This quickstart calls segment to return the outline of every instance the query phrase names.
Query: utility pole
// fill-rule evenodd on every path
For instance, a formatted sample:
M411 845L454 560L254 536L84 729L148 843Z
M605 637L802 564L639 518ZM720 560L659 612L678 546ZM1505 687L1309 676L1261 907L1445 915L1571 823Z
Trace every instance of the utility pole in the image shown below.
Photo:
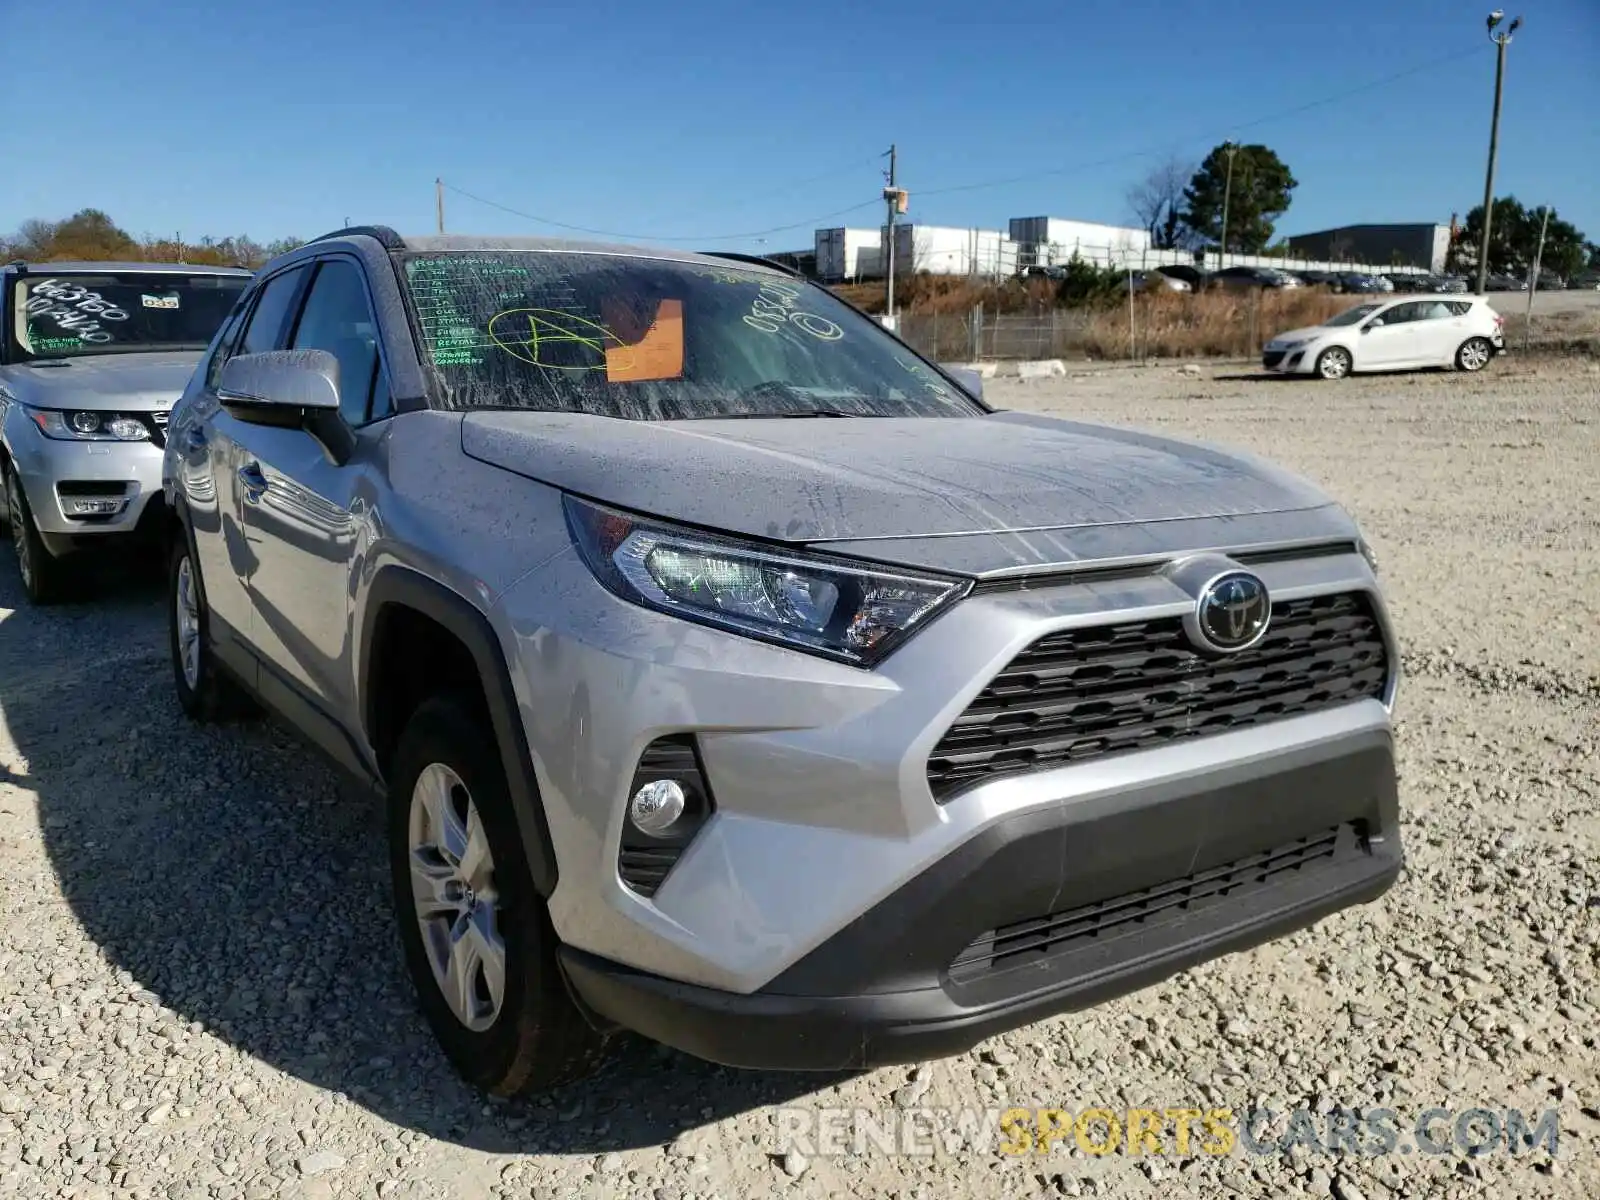
M1549 218L1549 205L1544 205L1540 236L1532 268L1528 276L1528 296L1524 335L1524 351L1531 342L1531 328L1534 299L1541 273L1542 253L1547 233Z
M1221 231L1219 259L1219 268L1226 265L1225 259L1227 247L1229 212L1231 197L1231 186L1234 158L1238 148L1232 141L1226 141L1224 145L1228 161L1226 176L1225 192Z
M898 193L896 187L896 174L897 152L895 144L891 144L888 154L887 186L884 190L887 214L885 234L886 289L886 320L892 325L894 321L895 241L895 221Z
M1483 296L1486 292L1491 235L1493 194L1498 144L1498 132L1501 112L1506 50L1522 21L1520 16L1514 19L1504 33L1494 32L1504 16L1502 9L1491 12L1487 20L1488 37L1497 45L1497 59L1493 108L1484 198L1482 229L1478 251L1477 293Z
M441 178L436 177L436 199L437 233L442 236L445 232L444 213L444 186Z

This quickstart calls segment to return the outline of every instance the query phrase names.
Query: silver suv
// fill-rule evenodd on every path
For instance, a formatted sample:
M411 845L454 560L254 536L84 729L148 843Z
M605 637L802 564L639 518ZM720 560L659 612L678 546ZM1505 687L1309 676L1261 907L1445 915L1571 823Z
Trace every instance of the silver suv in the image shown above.
M1367 546L1349 516L1307 482L1251 457L1149 434L999 410L828 291L754 259L536 240L406 237L368 227L323 236L267 265L175 408L163 475L172 513L171 643L177 699L196 719L270 708L386 802L398 933L423 1009L456 1068L488 1091L513 1094L582 1075L621 1028L727 1065L788 1069L855 1068L955 1054L998 1032L1124 993L1381 895L1403 865L1390 728L1399 660Z
M0 486L25 592L33 603L46 603L70 595L73 551L123 542L128 534L162 530L160 515L147 504L160 494L160 464L168 413L203 351L247 285L252 273L243 269L152 263L72 262L33 264L14 262L0 270Z

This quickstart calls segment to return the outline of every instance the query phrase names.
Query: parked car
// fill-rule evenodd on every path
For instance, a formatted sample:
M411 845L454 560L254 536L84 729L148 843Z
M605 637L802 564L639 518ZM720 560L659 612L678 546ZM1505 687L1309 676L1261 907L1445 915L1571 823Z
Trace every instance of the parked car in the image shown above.
M1307 374L1334 380L1356 372L1405 370L1452 365L1463 371L1478 372L1504 350L1503 319L1482 297L1462 299L1395 299L1356 305L1319 326L1293 330L1276 336L1264 346L1263 365L1266 370L1289 374Z
M1306 286L1320 286L1327 287L1333 290L1338 290L1339 276L1334 272L1310 269L1293 272Z
M11 263L0 272L0 488L24 592L32 603L45 604L71 595L73 558L82 551L100 551L160 528L160 463L167 412L182 391L200 355L250 279L248 270L176 264L97 262Z
M1157 272L1188 284L1190 289L1194 291L1202 290L1208 277L1206 272L1196 267L1185 264L1167 264L1153 268Z
M494 1093L522 1092L586 1073L619 1027L726 1065L841 1070L955 1054L996 1033L1114 996L1381 895L1403 864L1390 724L1399 661L1369 552L1354 521L1310 483L1253 457L1151 434L987 408L977 393L815 283L745 258L527 239L400 236L374 227L331 233L268 263L204 359L174 414L163 474L175 523L168 602L175 692L184 711L203 720L263 703L386 799L397 924L423 1012L461 1074Z
M1380 277L1357 272L1347 272L1340 276L1341 292L1363 294L1379 294L1393 291L1393 284L1387 280Z
M1574 275L1570 281L1570 287L1575 289L1594 290L1600 290L1600 271L1590 270Z
M1303 286L1300 280L1288 272L1274 268L1250 266L1237 266L1219 269L1208 276L1207 285L1233 290L1297 288Z
M1490 274L1485 281L1485 291L1527 291L1527 280L1503 274Z
M1130 279L1135 290L1145 290L1183 292L1191 292L1191 286L1188 282L1157 270L1131 272Z

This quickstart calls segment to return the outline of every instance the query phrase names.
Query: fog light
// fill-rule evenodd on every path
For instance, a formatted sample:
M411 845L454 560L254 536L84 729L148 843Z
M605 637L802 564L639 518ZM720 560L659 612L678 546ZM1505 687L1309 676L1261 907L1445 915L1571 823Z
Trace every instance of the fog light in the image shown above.
M105 499L72 499L65 502L68 513L74 515L115 515L121 508L124 501Z
M686 796L683 788L677 781L669 779L657 779L646 784L635 792L630 803L629 815L632 822L641 832L657 836L665 834L684 812L686 805Z

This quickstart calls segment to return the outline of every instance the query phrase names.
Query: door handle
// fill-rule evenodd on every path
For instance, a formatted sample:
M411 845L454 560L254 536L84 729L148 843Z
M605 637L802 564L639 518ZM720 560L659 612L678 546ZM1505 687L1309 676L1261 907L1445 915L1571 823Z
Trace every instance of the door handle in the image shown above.
M246 499L251 502L255 502L267 488L268 483L258 463L252 462L238 469L238 477L245 489Z

